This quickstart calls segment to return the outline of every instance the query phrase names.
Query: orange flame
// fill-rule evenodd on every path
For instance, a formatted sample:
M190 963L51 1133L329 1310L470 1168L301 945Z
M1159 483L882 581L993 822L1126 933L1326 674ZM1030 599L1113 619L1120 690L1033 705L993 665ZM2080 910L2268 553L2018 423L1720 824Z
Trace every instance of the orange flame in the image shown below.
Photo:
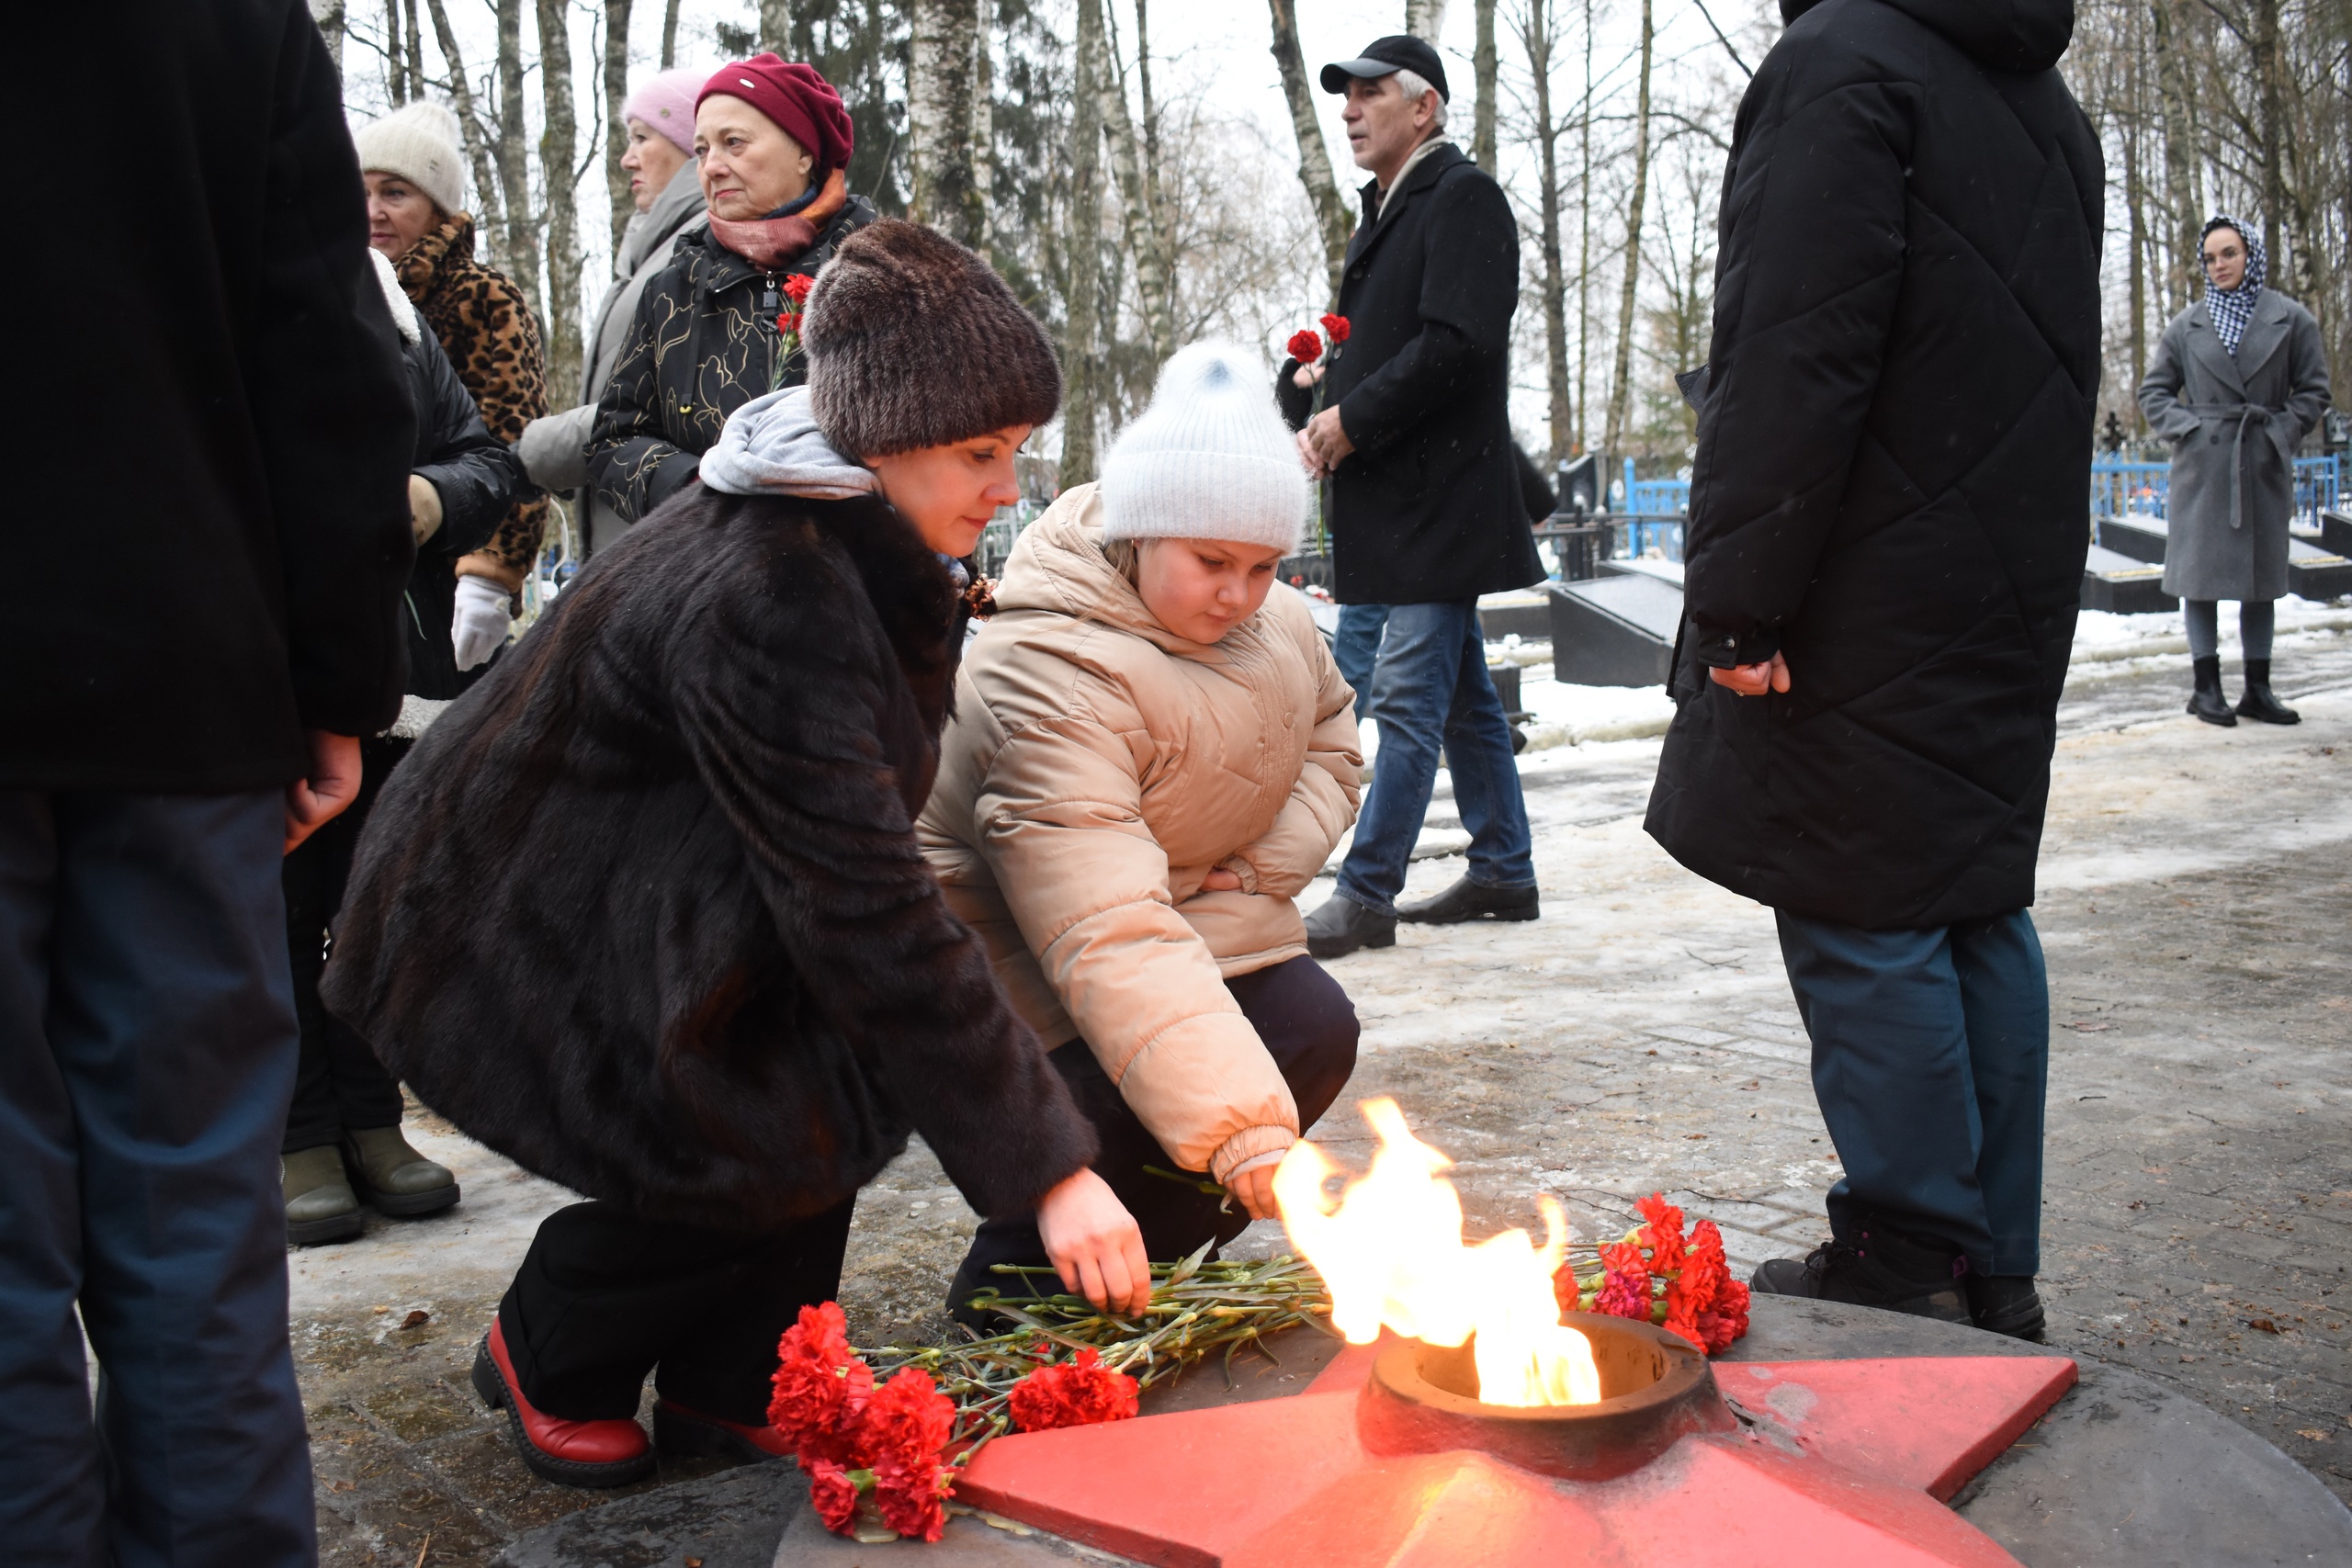
M1288 1235L1333 1292L1333 1324L1351 1343L1370 1343L1383 1327L1431 1345L1456 1348L1476 1336L1474 1353L1483 1403L1517 1406L1598 1403L1601 1393L1589 1340L1561 1322L1552 1280L1568 1245L1564 1212L1547 1193L1538 1197L1546 1229L1540 1250L1525 1230L1507 1230L1473 1247L1464 1244L1461 1200L1441 1172L1453 1164L1448 1156L1412 1135L1396 1101L1382 1096L1359 1106L1380 1143L1369 1170L1328 1207L1322 1187L1339 1169L1311 1141L1295 1143L1276 1171L1273 1190Z

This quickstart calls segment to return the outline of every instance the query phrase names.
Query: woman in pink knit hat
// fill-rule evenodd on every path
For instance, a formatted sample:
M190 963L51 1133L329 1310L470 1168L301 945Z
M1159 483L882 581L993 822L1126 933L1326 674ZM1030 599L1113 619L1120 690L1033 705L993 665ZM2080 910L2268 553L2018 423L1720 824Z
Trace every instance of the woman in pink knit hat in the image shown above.
M534 482L545 490L577 491L582 537L591 554L618 539L628 520L598 504L587 486L586 453L599 399L626 347L638 303L649 282L670 265L678 236L703 228L707 205L694 163L695 106L707 73L684 68L661 72L640 82L622 106L629 147L622 162L631 176L631 194L637 209L616 248L613 278L588 338L575 406L532 422L515 446Z

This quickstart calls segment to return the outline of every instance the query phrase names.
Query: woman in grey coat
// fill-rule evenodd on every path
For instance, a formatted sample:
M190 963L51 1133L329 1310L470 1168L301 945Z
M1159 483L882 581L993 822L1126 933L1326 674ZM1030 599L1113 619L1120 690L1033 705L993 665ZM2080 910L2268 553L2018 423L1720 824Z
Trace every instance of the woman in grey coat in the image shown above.
M587 343L577 406L532 422L515 445L534 483L547 490L576 492L582 544L589 555L616 542L629 520L595 504L584 457L601 394L627 344L639 299L650 279L668 265L675 238L707 221L706 198L694 167L695 101L709 73L706 71L684 68L661 73L642 83L623 106L630 147L622 165L630 171L637 214L627 225L616 254L613 287L608 289Z
M2208 723L2230 727L2242 716L2267 723L2294 724L2300 716L2278 703L2269 689L2275 601L2285 594L2295 450L2329 405L2328 373L2317 324L2303 306L2266 287L2263 244L2232 218L2217 215L2204 228L2201 247L2208 280L2206 295L2169 322L2137 395L2151 430L2172 444L2164 588L2183 600L2196 686L2187 711ZM2219 667L2217 600L2239 601L2245 691L2233 714L2222 694Z

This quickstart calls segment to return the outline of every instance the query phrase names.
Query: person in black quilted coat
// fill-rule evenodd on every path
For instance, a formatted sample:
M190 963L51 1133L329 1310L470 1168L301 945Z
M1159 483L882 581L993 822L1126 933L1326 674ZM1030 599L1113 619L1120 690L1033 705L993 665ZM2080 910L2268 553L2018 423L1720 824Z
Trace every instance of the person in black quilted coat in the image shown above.
M2098 357L2102 159L2094 133L2054 67L2072 36L2073 0L1781 0L1788 28L1745 94L1720 209L1716 306L1687 531L1687 617L1672 684L1678 702L1646 821L1650 833L1690 869L1774 908L1792 987L1814 1044L1814 1082L1846 1174L1827 1198L1833 1241L1806 1260L1767 1263L1757 1288L1891 1306L2030 1336L2042 1321L2035 1292L2048 1009L2042 959L2029 915L2061 692L2078 607Z

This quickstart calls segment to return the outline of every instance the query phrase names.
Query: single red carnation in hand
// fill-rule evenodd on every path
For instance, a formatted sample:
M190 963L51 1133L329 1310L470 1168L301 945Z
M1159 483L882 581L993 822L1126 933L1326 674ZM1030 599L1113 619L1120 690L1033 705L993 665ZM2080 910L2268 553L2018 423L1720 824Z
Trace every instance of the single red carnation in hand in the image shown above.
M1636 1207L1647 1223L1639 1231L1639 1241L1652 1250L1647 1268L1655 1275L1668 1275L1681 1267L1685 1252L1682 1210L1666 1203L1661 1193L1637 1201Z
M1102 1367L1098 1350L1088 1346L1069 1364L1040 1366L1014 1385L1009 1398L1010 1411L1021 1430L1034 1432L1132 1418L1138 1413L1139 1384L1131 1376Z
M849 1468L863 1468L867 1461L861 1438L865 1404L874 1389L871 1370L850 1351L844 1315L836 1302L801 1308L797 1323L782 1337L778 1346L779 1366L771 1380L775 1392L768 1410L769 1420L792 1445L804 1469L820 1461Z
M777 324L779 331L787 333L797 333L800 331L803 319L802 314L797 312L786 312L778 315Z
M1291 337L1286 345L1286 351L1291 358L1303 366L1313 364L1323 353L1323 342L1314 332L1302 329Z
M795 274L789 276L783 281L782 291L796 306L805 302L813 288L814 280L809 276Z
M944 1500L952 1491L951 1478L941 1463L941 1452L952 1431L955 1405L922 1371L910 1367L902 1369L869 1398L865 1410L865 1433L875 1474L876 1500L886 1524L901 1535L935 1542L944 1528Z
M835 1533L850 1534L856 1513L859 1493L856 1485L840 1465L821 1461L804 1466L809 1475L812 1505L828 1528Z
M1342 344L1349 340L1351 329L1349 320L1343 316L1326 312L1319 319L1325 333L1333 344Z

